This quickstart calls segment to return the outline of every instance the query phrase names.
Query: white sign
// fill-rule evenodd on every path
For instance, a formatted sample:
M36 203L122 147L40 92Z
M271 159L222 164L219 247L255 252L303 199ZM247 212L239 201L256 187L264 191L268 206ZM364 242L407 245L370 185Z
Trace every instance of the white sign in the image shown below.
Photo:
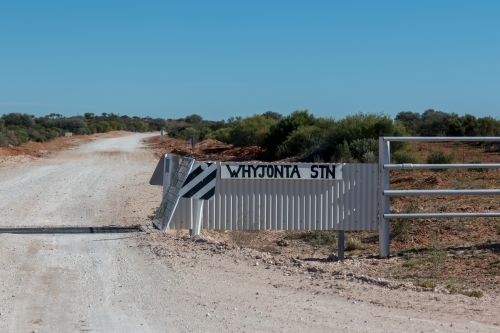
M342 168L343 164L323 164L301 163L236 163L232 162L226 163L221 163L221 179L284 179L325 180L327 179L342 180Z

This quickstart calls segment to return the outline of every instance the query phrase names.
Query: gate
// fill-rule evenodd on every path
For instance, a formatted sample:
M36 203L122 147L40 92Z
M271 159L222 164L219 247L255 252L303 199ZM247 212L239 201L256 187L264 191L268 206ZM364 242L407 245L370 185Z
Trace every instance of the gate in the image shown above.
M390 225L389 220L399 218L438 218L461 217L500 217L500 212L452 213L440 213L442 212L428 213L394 214L390 214L390 196L413 196L436 195L496 195L500 194L500 189L479 189L473 190L469 189L455 190L451 189L447 190L390 190L390 170L434 169L491 168L500 168L500 164L497 163L493 164L390 164L390 142L414 141L441 142L467 141L472 142L500 142L500 137L379 137L379 177L380 181L379 194L379 254L381 258L387 258L390 254Z

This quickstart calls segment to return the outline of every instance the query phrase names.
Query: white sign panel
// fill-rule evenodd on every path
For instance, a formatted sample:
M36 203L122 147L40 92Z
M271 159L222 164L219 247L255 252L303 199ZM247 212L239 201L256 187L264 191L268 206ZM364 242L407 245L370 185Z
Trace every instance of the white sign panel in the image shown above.
M329 179L342 180L342 168L343 164L324 164L302 163L247 163L223 162L221 165L221 179L273 179L324 180Z

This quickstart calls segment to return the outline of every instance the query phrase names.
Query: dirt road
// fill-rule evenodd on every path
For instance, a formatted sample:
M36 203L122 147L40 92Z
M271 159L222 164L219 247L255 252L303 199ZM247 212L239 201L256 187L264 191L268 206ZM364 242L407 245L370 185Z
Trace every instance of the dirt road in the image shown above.
M196 241L152 231L146 234L0 234L0 332L284 332L499 332L495 307L497 300L487 295L480 301L462 296L410 291L393 290L376 285L344 280L320 280L310 274L284 272L283 267L270 268L258 263L253 254L245 250L221 251L217 242ZM161 189L147 185L156 164L153 154L142 148L143 134L132 134L117 138L100 139L57 154L53 157L29 162L0 165L0 227L29 226L92 226L149 224L147 217L160 202Z

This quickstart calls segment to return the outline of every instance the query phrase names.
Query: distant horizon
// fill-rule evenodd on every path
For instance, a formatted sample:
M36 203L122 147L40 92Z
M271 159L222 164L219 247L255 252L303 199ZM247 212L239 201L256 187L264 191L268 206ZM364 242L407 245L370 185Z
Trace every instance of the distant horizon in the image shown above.
M105 112L143 117L175 119L197 113L205 119L227 119L232 116L246 117L271 110L286 115L296 110L308 110L317 117L340 119L356 113L385 114L393 118L401 111L423 112L429 108L459 115L472 114L478 117L500 116L500 65L500 2L487 0L474 2L457 0L406 2L375 2L364 0L353 2L254 1L248 2L190 0L178 3L155 1L144 3L90 0L83 2L0 2L0 114L15 112L41 116L54 113L70 116L92 112L98 114Z
M127 114L122 114L111 112L103 112L109 114L113 114L119 116L135 117L144 118L158 118L166 120L170 119L173 120L183 119L191 115L196 114L201 116L203 120L212 121L220 121L222 120L227 121L229 117L225 119L218 119L206 118L202 115L197 113L188 114L184 116L174 117L155 117L147 115ZM48 116L53 113L55 114L59 114L67 118L80 116L83 117L85 113L92 113L96 116L102 116L103 113L89 112L85 112L81 114L77 114L67 115L57 112L51 112L47 114L37 115L26 112L7 112L3 113L0 113L0 117L5 114L14 113L28 114L37 117L43 117ZM309 110L306 110L317 118L332 118L336 120L342 119L348 116L352 116L360 113L367 114L380 114L384 115L389 116L394 120L398 113L393 116L389 114L381 112L362 112L362 111L344 115L343 117L336 117L320 116L316 115ZM408 110L399 111L402 112L416 112L422 115L422 113L430 109L443 112L450 114L454 113L458 115L459 117L464 116L467 114L471 114L477 118L491 117L496 120L500 120L500 116L477 116L471 113L459 114L455 112L448 112L444 110L440 110L429 108L421 112ZM266 111L246 116L242 116L242 118L250 117L254 115L261 115L268 111L274 111L272 110L266 110ZM299 110L294 110L289 113L280 115L285 117L293 112Z

